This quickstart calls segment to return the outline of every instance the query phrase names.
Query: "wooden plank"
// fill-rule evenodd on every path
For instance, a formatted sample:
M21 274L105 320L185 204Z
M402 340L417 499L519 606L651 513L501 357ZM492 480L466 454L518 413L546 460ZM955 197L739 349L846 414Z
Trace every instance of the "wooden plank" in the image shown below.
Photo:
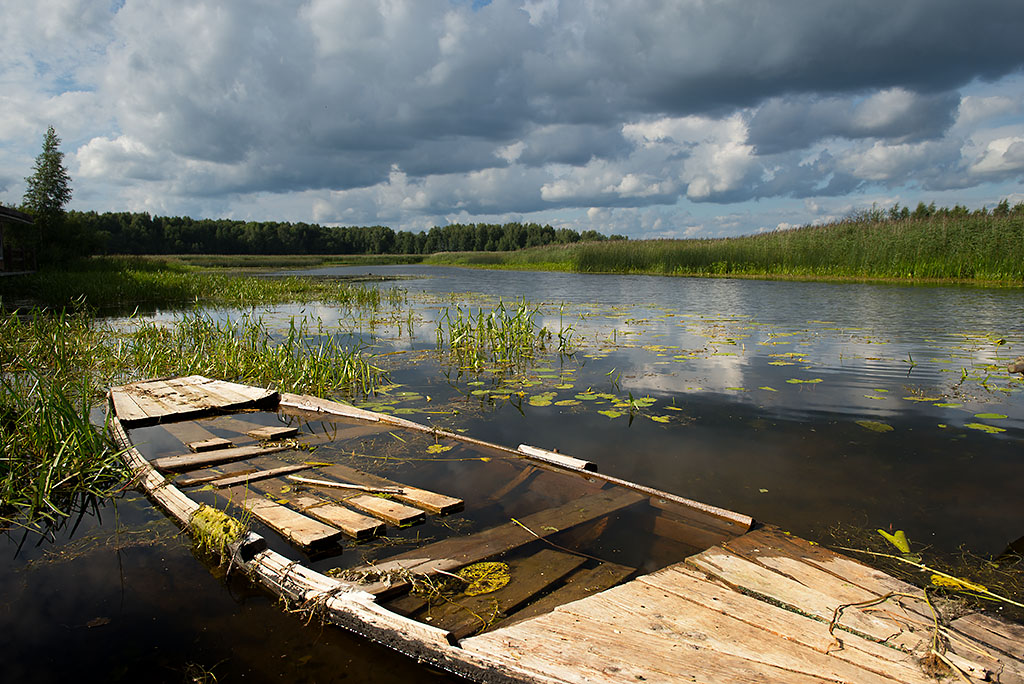
M807 676L816 676L830 681L863 684L893 684L896 680L795 643L787 638L755 627L718 612L688 602L674 595L642 582L630 582L590 597L558 608L555 613L563 613L622 632L664 636L703 655L715 653ZM921 677L916 681L925 682L927 678Z
M367 485L386 487L399 487L402 492L393 494L394 498L432 513L445 515L460 510L464 507L464 500L395 482L388 479L345 466L338 465L321 468L321 472L344 481Z
M698 682L705 684L749 684L753 682L783 682L790 684L835 684L835 680L791 671L707 649L699 648L654 630L635 631L589 620L559 610L505 629L499 629L460 641L460 646L466 651L537 674L573 684L620 684L627 682L663 683Z
M298 434L298 428L286 426L263 426L249 431L245 434L259 441L269 441L289 438Z
M114 411L118 418L125 422L131 422L145 419L149 416L128 393L122 388L111 388L110 394L114 407Z
M592 462L572 457L561 453L540 448L524 444L520 444L517 449L529 457L548 463L579 470L593 471L597 471L597 466Z
M833 619L836 609L843 605L844 601L814 589L806 587L795 580L736 555L720 547L714 547L689 558L686 562L742 591L828 622ZM863 636L914 650L922 647L922 636L904 630L902 624L897 620L877 617L858 608L852 607L844 609L837 623L839 627Z
M528 605L497 626L504 627L547 613L562 605L575 601L608 589L620 583L637 569L610 562L604 562L594 568L584 568L571 573L566 579L564 585Z
M222 491L231 501L247 510L256 518L300 548L311 550L325 549L336 546L342 534L340 530L292 510L285 506L256 495L241 487Z
M360 514L337 503L307 494L295 494L289 496L290 503L295 506L303 513L338 528L347 535L355 539L368 539L382 534L385 528L384 524L374 518Z
M498 501L525 484L542 471L534 466L528 466L520 471L518 475L507 482L489 495L487 500L494 501Z
M924 684L935 681L922 672L915 655L842 631L830 634L827 624L743 594L710 581L703 574L680 563L634 580L675 595L680 601L677 612L688 612L687 601L718 612L774 635L778 635L813 650L857 665L867 670L895 678L900 681Z
M209 483L233 475L239 475L257 472L260 469L250 466L243 466L226 472L211 469L199 471L192 475L176 478L172 481L176 487L185 488Z
M218 488L224 488L247 483L258 480L262 480L310 468L310 466L302 464L284 466L242 474L217 479L212 481L213 485Z
M233 446L231 441L223 438L213 437L205 440L189 442L185 445L193 452L198 453L227 448Z
M979 613L975 613L953 620L951 625L954 629L1006 654L1019 661L1024 660L1024 626L1003 621Z
M528 557L513 560L508 563L511 580L507 585L497 591L475 596L461 596L453 598L441 605L428 610L429 623L433 626L448 630L459 638L484 630L504 615L512 612L576 569L585 562L584 558L552 549L546 548Z
M152 465L162 471L178 471L199 468L207 465L247 459L287 450L289 446L262 447L257 446L242 446L195 454L191 454L163 457L151 461Z
M653 530L654 535L677 541L697 549L704 549L721 543L732 536L717 530L710 530L696 522L676 519L667 515L660 515L654 519Z
M399 526L416 524L424 521L426 515L424 511L387 499L371 495L362 495L345 499L345 503L391 524Z
M602 491L519 518L519 523L510 522L467 536L450 538L382 560L370 566L365 566L357 569L375 573L410 572L417 574L433 574L439 571L451 571L472 563L506 552L537 540L597 519L644 501L648 497L623 488ZM406 587L407 583L396 578L390 582L365 583L360 587L371 593L378 594Z

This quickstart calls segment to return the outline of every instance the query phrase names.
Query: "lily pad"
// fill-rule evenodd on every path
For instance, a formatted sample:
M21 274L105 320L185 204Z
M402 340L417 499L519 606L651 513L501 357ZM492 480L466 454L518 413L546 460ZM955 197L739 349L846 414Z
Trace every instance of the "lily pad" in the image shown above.
M463 592L468 596L475 596L489 593L499 590L508 584L511 579L509 567L506 563L498 562L481 562L462 568L457 575L468 583Z
M857 425L874 432L883 433L892 431L895 429L890 425L879 421L861 420L859 421L855 421Z
M976 418L988 420L994 420L1005 419L1009 416L1003 414L993 413L980 413L975 415Z
M983 424L981 423L974 422L965 424L965 427L976 430L993 434L1006 432L1005 428Z
M604 410L597 412L608 417L609 418L614 419L620 417L625 414L619 411L609 409L611 410Z

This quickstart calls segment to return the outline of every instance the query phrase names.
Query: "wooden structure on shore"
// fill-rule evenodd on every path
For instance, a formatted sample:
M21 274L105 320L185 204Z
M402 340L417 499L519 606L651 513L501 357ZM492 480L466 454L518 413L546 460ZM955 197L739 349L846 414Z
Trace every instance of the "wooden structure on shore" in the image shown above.
M218 500L250 515L261 533L250 531L229 546L233 562L274 593L316 615L434 665L480 682L791 682L800 684L977 681L1024 683L1024 628L978 613L953 617L921 590L859 562L735 513L594 472L592 463L526 445L514 450L338 403L192 376L136 383L110 390L111 426L144 490L185 528L195 529L196 513ZM359 457L355 444L413 444L418 437L435 446L420 470L444 468L444 476L433 479L448 491L407 480L420 471L354 467L335 455ZM489 570L481 561L503 561L505 579L475 592L466 568ZM358 551L347 568L327 574L313 568L339 559L342 546ZM384 533L404 551L366 542ZM160 454L142 454L143 444L172 444ZM449 535L427 539L407 531L428 528Z

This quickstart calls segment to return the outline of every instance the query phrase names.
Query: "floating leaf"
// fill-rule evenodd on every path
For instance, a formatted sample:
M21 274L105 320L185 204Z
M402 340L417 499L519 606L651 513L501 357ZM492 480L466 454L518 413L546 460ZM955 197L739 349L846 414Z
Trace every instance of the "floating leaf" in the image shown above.
M935 407L950 408L958 408L964 405L959 403L953 402L943 402L934 404Z
M671 420L669 416L650 416L650 420L661 423L667 423Z
M885 400L885 397L874 395L862 395L866 398L874 400Z
M1009 416L1003 414L993 413L980 413L975 415L975 417L980 419L993 420L1005 419Z
M812 384L819 383L823 381L821 378L808 379L806 380L794 378L790 378L785 382L792 384Z
M965 427L993 434L997 433L1006 432L1005 428L987 425L985 424L972 422L965 424Z
M603 410L597 412L612 419L620 417L624 414L620 411L614 410Z
M763 387L759 387L759 389L766 391L776 392L779 391L769 386L761 386Z
M540 407L550 406L556 394L553 392L547 392L531 396L528 402L531 406Z
M890 425L879 421L861 420L859 421L855 421L857 425L872 431L882 433L892 431L895 429Z
M881 529L878 529L879 534L881 535L903 553L910 553L910 547L909 542L903 530L897 530L895 534L891 534Z
M913 396L907 396L903 399L910 401L923 402L937 402L942 400L942 397Z
M468 583L463 592L468 596L475 596L489 593L499 590L508 584L511 578L508 564L500 562L481 562L462 568L457 575Z
M559 406L571 406L578 405L582 402L574 399L567 399L565 400L561 400L554 402L554 405Z
M429 453L436 454L445 452L452 449L452 446L444 445L435 443L427 447L426 451Z

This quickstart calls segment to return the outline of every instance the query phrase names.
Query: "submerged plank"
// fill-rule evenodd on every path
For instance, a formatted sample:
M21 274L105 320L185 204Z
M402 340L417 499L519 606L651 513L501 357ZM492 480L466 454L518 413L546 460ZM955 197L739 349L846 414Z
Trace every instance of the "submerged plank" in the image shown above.
M336 502L319 498L308 494L290 495L290 503L295 506L303 513L340 529L347 535L355 539L367 539L375 537L383 533L385 527L383 523L376 519L356 512Z
M151 461L152 465L162 471L179 471L199 468L208 465L247 459L287 450L292 447L286 446L263 447L259 446L242 446L195 454L190 454L158 458Z
M514 560L508 563L511 580L508 584L494 592L473 596L456 597L435 608L429 609L430 624L451 631L458 639L488 628L507 614L512 612L560 580L585 562L584 558L548 548L543 549L528 557Z
M421 509L437 514L448 514L462 509L464 505L463 500L395 482L388 479L345 466L339 465L333 465L322 469L323 473L346 481L364 485L398 488L402 491L393 494L394 498Z
M425 521L425 512L421 510L393 501L372 495L361 495L344 500L347 504L396 526L416 524Z
M543 510L468 536L454 537L385 559L373 565L355 569L376 574L408 571L417 574L433 574L439 571L451 571L461 567L520 547L537 540L597 519L646 500L646 496L621 488L614 488L585 496L552 508ZM377 594L408 586L404 580L397 578L389 582L378 582L361 585L366 591Z
M299 547L309 550L318 550L336 546L342 534L340 530L292 510L285 506L251 493L244 488L239 487L225 492L231 501L247 510L256 518Z
M586 568L575 571L566 578L564 585L549 593L520 610L498 626L503 627L549 612L560 606L586 597L608 589L620 583L635 571L634 568L610 562L603 562L595 568Z
M289 438L298 434L298 428L287 426L263 426L246 432L247 435L259 441L269 441Z
M303 464L296 464L294 465L289 465L230 476L226 476L222 478L211 481L214 486L218 488L224 488L259 480L269 479L281 475L307 469L311 466Z

